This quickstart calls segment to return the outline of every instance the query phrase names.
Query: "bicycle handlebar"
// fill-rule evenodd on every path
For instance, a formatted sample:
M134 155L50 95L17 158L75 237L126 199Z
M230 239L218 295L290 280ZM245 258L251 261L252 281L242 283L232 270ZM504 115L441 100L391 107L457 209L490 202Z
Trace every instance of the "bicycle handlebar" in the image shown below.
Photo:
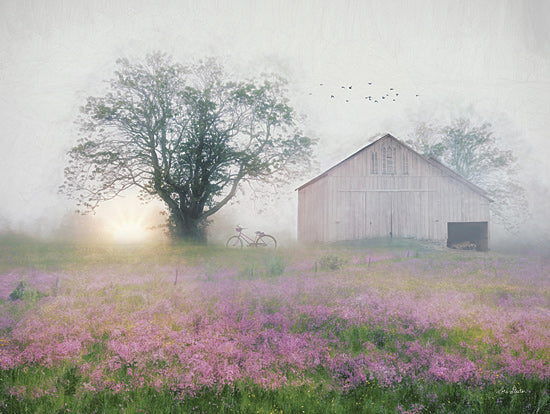
M238 226L234 229L237 230L235 231L239 233L246 229L247 228L240 227L242 226ZM258 235L263 235L266 234L262 231L256 231L255 233Z

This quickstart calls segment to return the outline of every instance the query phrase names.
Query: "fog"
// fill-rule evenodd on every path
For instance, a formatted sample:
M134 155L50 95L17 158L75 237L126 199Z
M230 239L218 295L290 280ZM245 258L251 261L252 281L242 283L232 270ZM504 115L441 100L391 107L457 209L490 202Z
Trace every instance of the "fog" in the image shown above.
M273 233L285 240L293 240L296 232L297 187L386 132L406 141L419 121L447 122L459 116L492 123L503 148L513 150L521 166L518 177L528 192L532 218L522 227L522 243L550 238L549 201L550 175L550 2L543 0L517 1L344 1L198 1L35 1L5 0L0 3L0 145L2 156L0 163L0 229L44 237L99 238L116 239L125 217L148 227L159 224L160 203L142 206L131 192L123 200L107 202L93 217L74 216L75 205L56 192L63 179L66 151L76 143L77 131L74 121L87 96L101 94L116 67L115 60L122 56L137 61L153 50L162 50L181 63L206 57L217 57L235 77L250 76L264 71L280 73L289 80L290 100L295 109L305 116L304 129L308 135L319 139L315 170L275 190L271 187L244 187L238 198L213 218L211 238L218 241L228 237L236 224ZM372 104L363 98L368 94L379 96L391 88L399 93L399 99ZM497 228L490 231L494 243L507 243L507 235Z

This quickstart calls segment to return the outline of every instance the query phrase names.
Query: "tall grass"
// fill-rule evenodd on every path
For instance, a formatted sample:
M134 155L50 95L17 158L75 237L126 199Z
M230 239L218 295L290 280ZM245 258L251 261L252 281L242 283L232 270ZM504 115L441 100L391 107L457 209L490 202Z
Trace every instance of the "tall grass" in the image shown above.
M549 412L550 371L550 263L535 257L439 251L413 242L362 244L283 249L273 252L179 245L119 246L39 243L25 238L0 239L0 412L73 412L340 413L482 413Z

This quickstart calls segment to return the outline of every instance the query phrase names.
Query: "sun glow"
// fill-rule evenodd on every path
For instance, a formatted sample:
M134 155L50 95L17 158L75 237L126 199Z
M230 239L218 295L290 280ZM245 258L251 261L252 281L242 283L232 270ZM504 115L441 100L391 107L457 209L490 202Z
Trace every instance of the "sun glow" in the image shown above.
M104 230L106 235L112 242L120 244L135 244L150 241L159 238L159 230L152 230L159 224L159 206L151 204L145 205L141 204L138 200L132 198L114 200L109 204L104 205L98 213L104 225Z
M123 244L138 243L144 242L148 238L147 226L143 222L143 218L136 218L128 217L117 223L112 223L110 232L114 242Z

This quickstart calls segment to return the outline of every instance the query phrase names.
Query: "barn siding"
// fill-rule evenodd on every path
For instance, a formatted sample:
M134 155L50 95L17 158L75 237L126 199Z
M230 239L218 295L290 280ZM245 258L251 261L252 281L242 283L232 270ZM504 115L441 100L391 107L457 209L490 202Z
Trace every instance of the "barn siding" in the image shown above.
M314 241L323 242L391 236L435 240L445 240L447 236L447 222L489 221L489 200L460 181L444 169L430 162L391 136L387 135L335 166L313 181L298 189L298 236L300 241ZM382 148L385 144L395 147L395 174L382 174ZM378 174L372 174L372 152L378 153ZM403 157L407 157L407 172L403 168Z
M326 204L322 201L329 198L329 194L326 181L320 180L298 192L298 237L300 241L317 242L325 242L329 240L326 233L328 213Z

